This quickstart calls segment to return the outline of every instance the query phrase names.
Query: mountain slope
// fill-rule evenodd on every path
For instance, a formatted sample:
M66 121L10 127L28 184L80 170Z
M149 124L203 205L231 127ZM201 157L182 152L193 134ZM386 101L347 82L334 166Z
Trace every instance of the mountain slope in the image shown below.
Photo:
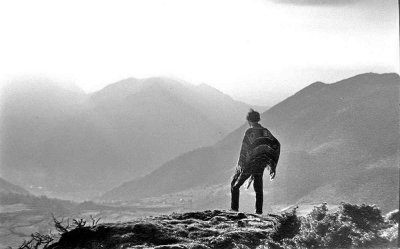
M388 212L399 206L399 169L394 167L390 168L377 168L360 171L358 175L354 175L317 188L307 195L301 198L298 202L298 204L313 204L325 202L331 203L350 202L355 204L370 203L375 204L382 209L383 212Z
M397 108L398 100L399 78L398 74L374 74L370 73L353 77L333 84L315 83L304 89L262 114L262 123L281 141L282 147L277 179L272 183L265 181L265 186L269 191L267 197L277 203L282 202L293 202L306 195L315 189L330 182L334 182L345 176L357 175L359 171L374 163L379 164L381 159L390 156L396 155L399 138L398 129L399 117ZM103 199L132 199L140 197L153 196L180 191L193 187L211 184L228 184L238 157L242 137L246 128L242 126L213 146L191 152L170 161L160 168L147 176L137 180L125 183L104 195ZM389 167L397 167L392 163Z
M0 194L6 194L11 193L15 194L28 195L30 194L27 190L23 189L23 188L13 184L0 177Z
M1 170L3 176L22 186L34 185L39 186L48 181L49 169L56 167L57 162L53 162L49 165L42 160L52 156L47 153L47 149L44 144L49 137L53 130L58 130L60 126L66 125L65 120L71 118L84 109L85 105L86 97L84 93L79 91L74 91L64 88L57 83L45 79L20 82L14 82L3 89L2 96L1 111L0 113L2 121L0 125L1 137Z

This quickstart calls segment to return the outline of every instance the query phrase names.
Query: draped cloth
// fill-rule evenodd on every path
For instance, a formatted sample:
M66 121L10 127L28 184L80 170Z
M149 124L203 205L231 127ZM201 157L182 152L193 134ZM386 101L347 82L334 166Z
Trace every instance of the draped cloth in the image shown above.
M243 139L240 155L238 163L238 167L241 172L247 174L253 174L262 173L267 166L271 172L275 172L277 164L279 159L280 153L280 144L278 140L274 137L270 131L259 124L257 124L247 130Z

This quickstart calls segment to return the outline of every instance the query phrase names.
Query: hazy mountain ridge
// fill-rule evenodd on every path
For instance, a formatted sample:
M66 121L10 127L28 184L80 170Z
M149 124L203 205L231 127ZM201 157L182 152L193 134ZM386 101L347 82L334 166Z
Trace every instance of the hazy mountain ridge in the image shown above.
M83 109L87 98L83 92L63 88L56 83L45 79L41 79L25 82L15 82L7 86L2 93L2 105L1 113L2 121L0 126L1 132L1 141L2 175L16 183L26 186L33 184L35 185L47 181L46 176L50 165L46 165L43 159L42 155L48 156L43 148L51 132L63 125L66 120L74 116ZM38 179L35 181L28 181L34 178Z
M249 109L248 105L234 100L228 96L208 86L195 86L183 81L165 78L156 78L140 79L131 78L112 84L97 92L87 95L82 92L65 89L52 82L45 81L44 85L39 82L27 83L18 87L11 86L3 92L4 98L2 116L4 121L1 126L2 134L2 173L9 179L19 184L40 186L49 185L52 190L69 191L100 191L114 186L120 182L135 178L149 172L168 160L190 150L215 143L235 127L243 123L243 114ZM223 114L221 108L226 110Z
M216 89L204 83L197 85L193 85L187 82L179 80L165 78L153 77L154 78L140 79L130 78L110 85L98 92L94 93L91 97L94 101L103 103L107 105L111 102L120 101L130 96L139 94L143 91L151 92L152 91L162 90L169 95L174 96L194 108L221 128L224 132L231 131L236 128L239 124L243 123L243 117L237 114L241 111L246 111L250 107L265 109L267 107L256 106L252 106L236 100Z
M353 176L373 163L379 164L381 159L390 156L396 155L399 138L398 131L398 104L399 76L395 74L375 74L370 73L360 75L331 84L326 84L318 82L313 84L278 104L262 114L262 123L282 142L282 152L278 170L278 177L272 184L266 181L267 197L275 202L293 202L306 195L315 189L328 183L334 182L345 176ZM165 194L207 184L228 184L236 163L242 137L246 127L242 126L213 146L188 153L172 160L158 170L139 180L126 183L106 194L104 199L126 199ZM164 172L169 177L164 177L160 172Z
M28 195L30 194L29 191L28 191L21 187L13 184L0 177L0 194L6 194L11 193L24 195Z

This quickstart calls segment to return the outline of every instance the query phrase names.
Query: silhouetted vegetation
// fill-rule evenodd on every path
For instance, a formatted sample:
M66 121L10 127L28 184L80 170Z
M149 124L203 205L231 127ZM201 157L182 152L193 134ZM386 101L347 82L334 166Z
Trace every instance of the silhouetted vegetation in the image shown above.
M299 233L301 225L301 221L297 215L296 212L296 208L289 212L283 213L281 217L279 217L279 222L274 233L272 234L271 238L275 241L281 241L284 239L291 239Z
M100 218L95 218L92 216L90 216L90 221L81 218L75 219L71 219L73 220L63 218L59 220L53 216L54 226L58 234L51 233L47 234L35 233L31 234L30 239L24 241L17 249L46 249L50 247L56 241L60 239L63 235L68 233L73 230L78 231L83 229L87 227L94 227L99 222Z
M55 240L55 236L51 234L45 235L39 233L35 233L31 235L31 239L29 240L24 241L18 249L37 249L41 248L45 249L48 248L49 244L50 244Z

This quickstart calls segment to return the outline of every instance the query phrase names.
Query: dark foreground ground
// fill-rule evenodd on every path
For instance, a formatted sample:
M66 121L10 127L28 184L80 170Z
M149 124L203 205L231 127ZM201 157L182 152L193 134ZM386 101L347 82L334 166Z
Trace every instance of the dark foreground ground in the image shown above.
M192 249L213 248L254 248L264 244L271 234L278 221L277 216L271 215L258 216L250 214L232 212L220 210L212 210L214 211L195 212L143 218L130 222L123 223L103 224L92 226L80 227L63 234L59 241L49 247L54 249L65 248L131 248L184 249L188 248Z
M399 213L398 209L383 216L379 208L374 205L362 205L343 203L334 211L327 210L329 206L325 203L315 207L307 216L298 216L296 208L277 215L267 214L262 216L246 213L239 213L222 210L212 210L182 213L175 213L153 217L137 218L128 221L116 223L98 223L99 219L82 220L84 219L62 220L53 219L58 234L33 234L31 240L24 243L20 248L27 249L76 249L80 248L91 249L135 249L153 248L160 249L279 249L316 248L398 248L398 233Z

